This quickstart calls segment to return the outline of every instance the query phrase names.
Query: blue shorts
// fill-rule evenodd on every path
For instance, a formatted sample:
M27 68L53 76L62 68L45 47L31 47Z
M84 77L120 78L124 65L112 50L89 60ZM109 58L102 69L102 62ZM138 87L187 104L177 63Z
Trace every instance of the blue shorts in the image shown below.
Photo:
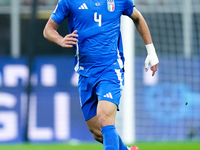
M103 100L109 101L117 105L117 107L119 106L121 95L122 88L124 84L124 71L122 67L121 69L117 60L115 63L108 67L97 76L93 77L91 77L79 76L78 91L79 89L81 107L84 117L85 120L88 120L95 116L96 116L97 107L98 101Z

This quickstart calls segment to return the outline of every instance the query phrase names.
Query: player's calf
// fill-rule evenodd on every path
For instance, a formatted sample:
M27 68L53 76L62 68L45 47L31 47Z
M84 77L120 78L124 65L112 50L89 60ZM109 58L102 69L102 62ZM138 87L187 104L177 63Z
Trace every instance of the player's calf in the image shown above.
M101 143L103 143L103 136L100 130L100 128L94 128L90 127L89 130L92 134L95 140Z
M92 133L95 140L101 143L103 142L103 136L100 129L100 126L97 120L97 116L94 116L94 117L86 121L89 131Z
M100 135L101 134L92 133L95 140L101 143L103 143L103 138L102 134Z

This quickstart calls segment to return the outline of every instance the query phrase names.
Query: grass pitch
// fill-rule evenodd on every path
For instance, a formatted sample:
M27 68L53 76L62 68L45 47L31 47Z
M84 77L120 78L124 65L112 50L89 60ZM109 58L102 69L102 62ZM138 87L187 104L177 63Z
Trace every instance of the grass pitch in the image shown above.
M80 144L76 145L66 144L53 144L49 145L45 144L31 144L13 145L0 145L0 150L103 150L103 146L100 144L88 143L90 144ZM200 150L200 142L174 142L164 143L160 142L154 143L144 142L141 142L133 144L136 145L141 149L139 150Z

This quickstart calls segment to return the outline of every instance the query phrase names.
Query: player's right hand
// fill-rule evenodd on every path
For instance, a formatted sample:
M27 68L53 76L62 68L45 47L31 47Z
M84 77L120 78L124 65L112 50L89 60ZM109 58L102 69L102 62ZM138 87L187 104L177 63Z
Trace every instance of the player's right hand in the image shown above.
M75 30L70 34L66 35L61 41L60 45L65 48L70 48L77 44L78 41L77 36L78 38L77 30Z

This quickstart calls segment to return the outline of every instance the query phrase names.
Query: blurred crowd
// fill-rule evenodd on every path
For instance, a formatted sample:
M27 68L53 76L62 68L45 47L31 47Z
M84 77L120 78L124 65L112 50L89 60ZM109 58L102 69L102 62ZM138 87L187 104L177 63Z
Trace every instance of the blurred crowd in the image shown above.
M160 5L173 4L179 4L183 2L183 0L133 0L135 4L150 5L155 4L159 5L158 4ZM59 1L57 0L38 0L38 4L42 6L44 6L57 5L55 4ZM0 6L10 5L10 4L12 0L0 0ZM22 5L31 5L34 0L20 0ZM200 0L189 0L194 4L200 4Z
M41 5L45 5L43 6L48 5L54 5L59 1L57 0L38 0L38 4ZM0 0L0 6L3 5L10 5L12 0ZM20 0L22 5L31 5L33 1L34 0Z
M133 0L135 4L152 5L151 4L167 5L170 4L170 5L173 4L179 4L183 3L184 0ZM190 1L193 3L191 4L200 4L200 0L187 0Z

